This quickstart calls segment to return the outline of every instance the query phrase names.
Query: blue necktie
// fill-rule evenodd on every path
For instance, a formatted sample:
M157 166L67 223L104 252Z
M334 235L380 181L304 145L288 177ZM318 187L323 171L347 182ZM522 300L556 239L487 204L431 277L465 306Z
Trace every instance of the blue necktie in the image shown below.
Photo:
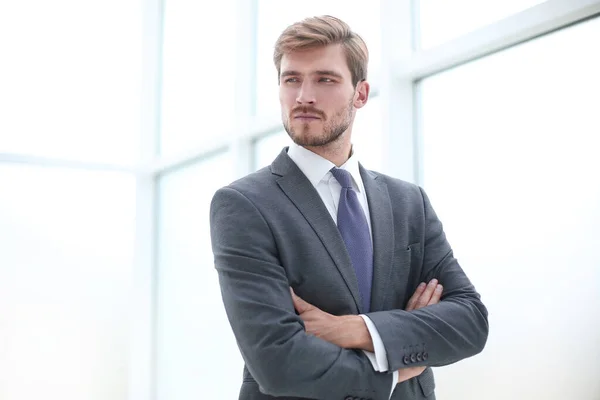
M352 180L351 175L348 171L334 167L331 171L333 175L342 187L339 201L337 217L337 226L345 243L355 271L363 304L363 312L369 312L373 271L373 249L370 231L366 217L357 195L356 191L352 188Z

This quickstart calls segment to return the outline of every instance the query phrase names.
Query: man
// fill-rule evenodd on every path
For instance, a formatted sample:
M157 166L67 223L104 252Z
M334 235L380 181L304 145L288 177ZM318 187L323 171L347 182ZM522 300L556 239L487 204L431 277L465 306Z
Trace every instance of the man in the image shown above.
M365 44L343 21L327 16L306 19L287 28L276 42L274 60L278 71L283 125L294 143L280 153L272 165L218 190L213 199L210 213L212 245L225 307L245 364L240 400L275 399L435 399L432 367L450 364L481 352L488 336L487 309L455 258L426 195L418 186L367 170L360 165L352 148L352 126L356 111L367 103L369 94L367 75L368 52Z

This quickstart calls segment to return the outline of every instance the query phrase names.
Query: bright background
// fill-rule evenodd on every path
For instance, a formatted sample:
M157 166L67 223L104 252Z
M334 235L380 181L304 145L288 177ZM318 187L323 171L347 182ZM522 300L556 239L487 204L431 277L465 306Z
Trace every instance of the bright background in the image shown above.
M289 141L279 119L276 72L271 60L274 41L286 26L307 16L330 13L343 19L366 40L370 50L369 76L373 89L369 104L357 114L354 132L356 148L365 167L423 185L439 215L459 261L477 287L490 311L490 338L483 354L436 371L438 399L503 399L600 400L600 143L600 58L598 51L600 0L407 1L310 0L299 3L286 0L224 0L208 3L188 0L22 1L0 3L0 338L0 400L181 400L237 398L243 364L223 310L210 245L207 208L216 189L271 162Z

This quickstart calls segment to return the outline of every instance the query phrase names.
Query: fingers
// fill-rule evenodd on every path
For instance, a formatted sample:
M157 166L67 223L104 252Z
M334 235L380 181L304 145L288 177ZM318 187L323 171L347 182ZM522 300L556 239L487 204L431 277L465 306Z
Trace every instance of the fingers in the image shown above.
M437 285L427 305L431 305L439 303L440 300L442 295L443 290L443 286L441 284L437 284Z
M439 303L443 292L443 286L438 283L437 279L432 279L427 285L423 282L418 286L414 293L409 300L407 304L406 311L411 311L431 305Z
M409 300L406 309L406 311L411 311L415 309L416 304L426 287L426 285L423 281L417 288L415 292Z
M424 307L426 307L429 303L434 293L436 287L438 283L437 279L432 279L426 287L423 293L420 297L416 304L415 308L418 309Z
M295 293L291 287L290 286L290 290L294 306L297 312L301 314L311 309L312 305L299 297Z

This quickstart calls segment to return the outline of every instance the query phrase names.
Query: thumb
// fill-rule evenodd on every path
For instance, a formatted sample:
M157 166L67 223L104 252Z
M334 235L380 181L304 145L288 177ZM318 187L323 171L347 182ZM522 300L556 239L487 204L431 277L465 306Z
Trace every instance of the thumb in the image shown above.
M295 309L301 314L302 313L309 310L311 307L311 305L297 295L295 293L291 287L290 288L291 294Z

